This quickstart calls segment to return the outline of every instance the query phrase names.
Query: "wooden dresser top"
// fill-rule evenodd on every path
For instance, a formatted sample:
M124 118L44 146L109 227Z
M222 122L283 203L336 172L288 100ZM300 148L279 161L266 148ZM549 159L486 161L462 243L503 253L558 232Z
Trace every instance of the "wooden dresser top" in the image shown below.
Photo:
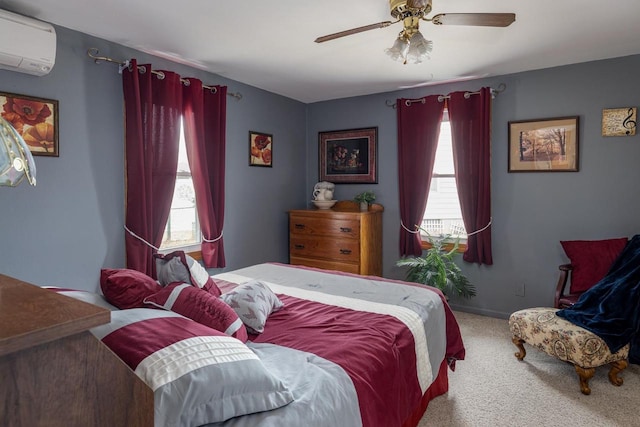
M354 213L366 215L367 214L375 214L384 211L384 208L381 204L371 203L368 211L361 211L358 203L348 200L340 200L331 209L319 209L315 208L305 209L296 209L288 211L291 213L306 213L314 215L329 215L339 213Z
M73 335L110 321L110 311L106 309L71 298L10 277L0 274L0 356Z

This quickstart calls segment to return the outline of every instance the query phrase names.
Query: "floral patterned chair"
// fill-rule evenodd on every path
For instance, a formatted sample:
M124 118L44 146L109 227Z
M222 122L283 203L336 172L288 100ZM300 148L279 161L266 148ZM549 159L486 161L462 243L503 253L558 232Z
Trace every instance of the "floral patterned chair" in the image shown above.
M518 360L522 361L526 355L524 343L531 345L549 355L572 364L578 374L581 392L587 396L591 392L588 382L593 376L597 367L609 364L610 368L608 376L612 385L621 386L624 380L617 375L628 366L629 345L628 344L613 355L604 341L596 335L556 315L557 308L532 308L514 312L509 319L509 326L513 336L512 341L519 350L515 355Z

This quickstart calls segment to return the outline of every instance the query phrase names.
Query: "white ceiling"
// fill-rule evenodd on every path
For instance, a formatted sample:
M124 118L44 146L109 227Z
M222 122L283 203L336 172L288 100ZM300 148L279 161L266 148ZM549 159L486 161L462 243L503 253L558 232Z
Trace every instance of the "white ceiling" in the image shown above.
M307 103L394 90L448 81L478 78L640 53L640 0L536 0L516 1L494 0L433 0L433 14L461 12L516 12L516 22L505 28L438 26L423 21L420 26L422 34L435 43L430 60L418 65L403 65L388 58L383 51L392 45L402 24L374 30L319 44L313 42L316 37L390 19L388 0L279 0L275 1L167 0L0 0L0 7L212 72L222 76Z

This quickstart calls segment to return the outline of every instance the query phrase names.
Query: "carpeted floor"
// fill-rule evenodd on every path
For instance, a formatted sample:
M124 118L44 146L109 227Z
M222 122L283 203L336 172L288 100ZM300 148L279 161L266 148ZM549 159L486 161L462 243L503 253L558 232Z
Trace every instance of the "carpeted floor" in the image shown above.
M580 392L577 373L571 365L553 358L525 344L527 354L522 363L515 358L516 347L512 343L507 320L493 318L456 311L466 349L466 360L457 363L455 372L449 371L450 388L448 393L433 400L418 427L561 427L572 426L589 427L640 426L640 365L631 365L620 374L625 383L619 387L612 386L607 377L608 367L599 367L590 382L591 395L585 396Z

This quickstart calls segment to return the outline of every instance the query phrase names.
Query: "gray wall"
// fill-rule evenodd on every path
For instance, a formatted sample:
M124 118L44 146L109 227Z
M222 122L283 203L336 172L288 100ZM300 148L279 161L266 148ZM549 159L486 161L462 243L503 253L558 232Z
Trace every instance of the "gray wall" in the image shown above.
M36 284L97 290L100 268L119 268L125 265L124 242L124 180L123 97L118 66L107 63L96 64L85 54L90 47L99 48L101 54L120 60L136 57L140 63L151 62L154 69L170 69L185 77L194 76L209 84L227 84L229 92L241 92L242 100L228 99L227 119L226 200L224 235L228 270L260 262L288 260L287 221L286 209L302 208L308 196L304 180L306 152L306 106L299 102L205 72L157 58L99 39L57 26L58 40L56 65L48 76L36 77L9 71L0 71L0 91L59 100L59 158L35 157L37 168L37 187L32 187L24 183L15 188L0 187L0 272ZM274 134L273 168L249 167L248 134L250 130Z
M559 240L592 239L631 236L640 231L638 186L640 171L637 165L640 158L640 137L601 137L602 109L639 105L640 82L637 78L640 67L640 56L627 57L503 76L492 78L312 104L308 106L308 188L318 179L317 135L318 131L374 126L379 127L379 185L337 185L336 198L347 199L365 189L373 189L384 206L384 277L403 278L404 271L394 266L398 256L399 226L396 110L388 107L386 101L394 102L398 97L413 98L462 90L474 91L484 86L497 88L500 83L506 84L506 90L494 98L492 110L492 211L493 266L478 266L459 262L477 288L478 296L470 300L451 299L453 308L501 317L521 308L552 305L559 264L567 262ZM508 121L544 118L579 115L579 173L507 173ZM516 288L525 283L525 297L516 296Z
M195 76L210 84L223 84L243 95L242 101L228 100L227 129L227 191L224 233L228 270L266 261L288 261L287 210L308 207L313 185L318 179L318 131L377 126L379 130L378 185L337 185L336 199L349 199L362 190L373 189L384 206L384 276L401 279L404 272L397 268L399 219L397 189L396 112L384 103L400 97L413 97L506 84L508 88L493 101L493 218L494 266L461 265L478 289L478 296L471 300L452 300L453 307L501 317L521 307L551 304L559 264L566 261L558 240L567 239L593 239L634 235L638 231L637 164L640 153L639 137L607 138L600 137L601 109L638 105L640 56L629 57L492 78L326 102L307 105L215 75L161 59L58 26L58 51L55 69L44 78L0 70L0 91L57 99L60 105L60 158L37 157L38 186L0 187L0 272L35 284L98 290L99 269L124 267L124 236L123 119L121 78L115 65L94 63L86 55L87 48L98 47L101 54L117 59L135 57L142 63L151 61L154 69L166 68L185 76ZM570 115L580 115L580 173L507 173L507 121ZM274 134L274 162L272 168L248 167L248 130ZM527 284L524 298L514 295L519 283Z

